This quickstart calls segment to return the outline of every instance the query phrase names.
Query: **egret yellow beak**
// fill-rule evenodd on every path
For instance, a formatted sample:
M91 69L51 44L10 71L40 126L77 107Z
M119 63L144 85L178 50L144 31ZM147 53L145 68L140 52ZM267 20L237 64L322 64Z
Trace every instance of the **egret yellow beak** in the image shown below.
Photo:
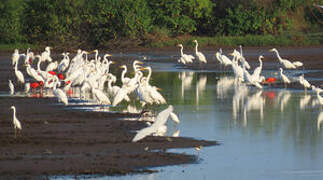
M119 66L119 68L125 68L123 66Z
M113 56L110 54L104 54L107 56Z
M116 64L116 62L115 61L111 61L110 60L111 64Z
M157 87L156 89L159 91L162 91L162 89Z

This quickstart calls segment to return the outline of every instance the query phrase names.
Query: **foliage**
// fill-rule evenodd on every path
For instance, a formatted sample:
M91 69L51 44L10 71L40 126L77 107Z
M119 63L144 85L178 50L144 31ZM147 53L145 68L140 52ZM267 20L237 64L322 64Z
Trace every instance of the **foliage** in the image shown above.
M269 37L286 35L288 39L293 39L306 44L306 38L299 34L311 32L320 33L323 28L323 10L316 8L313 4L323 4L323 0L98 0L94 1L82 0L3 0L0 4L0 44L25 44L23 43L46 45L61 45L78 47L83 46L107 47L116 44L146 45L155 42L170 42L168 38L175 38L172 42L177 43L176 37L183 36L215 36L219 37L226 36L238 37L250 35Z

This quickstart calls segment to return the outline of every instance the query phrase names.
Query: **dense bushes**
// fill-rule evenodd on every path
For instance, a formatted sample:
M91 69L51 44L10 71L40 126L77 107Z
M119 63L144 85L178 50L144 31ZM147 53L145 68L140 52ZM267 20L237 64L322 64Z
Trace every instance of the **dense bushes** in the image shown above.
M57 44L61 43L70 46L93 46L106 47L112 42L121 40L142 43L157 37L163 38L171 36L185 35L220 36L226 35L233 36L243 36L248 34L261 35L277 35L287 31L310 31L314 27L318 32L322 27L323 18L321 12L313 6L313 3L323 4L323 0L200 0L97 0L93 1L83 0L2 0L0 7L0 43L24 43Z

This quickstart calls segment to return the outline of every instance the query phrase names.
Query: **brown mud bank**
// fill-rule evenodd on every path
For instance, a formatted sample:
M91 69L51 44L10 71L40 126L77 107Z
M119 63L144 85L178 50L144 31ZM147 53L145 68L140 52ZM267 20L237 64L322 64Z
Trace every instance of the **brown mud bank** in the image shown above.
M44 98L0 97L0 124L1 128L0 135L0 171L1 177L6 179L19 177L32 178L41 178L41 176L67 174L75 175L80 174L105 174L109 175L120 174L124 174L134 172L151 172L147 167L188 163L194 162L197 158L193 155L169 153L165 151L169 148L181 148L216 145L216 141L207 141L178 137L162 137L150 136L136 143L131 142L136 130L140 129L146 126L145 122L139 121L129 121L119 120L123 117L139 117L139 114L129 114L90 112L67 110L62 106L56 104L56 99ZM17 117L21 121L23 128L15 139L14 132L12 124L12 114L9 109L11 105L15 105L17 109Z

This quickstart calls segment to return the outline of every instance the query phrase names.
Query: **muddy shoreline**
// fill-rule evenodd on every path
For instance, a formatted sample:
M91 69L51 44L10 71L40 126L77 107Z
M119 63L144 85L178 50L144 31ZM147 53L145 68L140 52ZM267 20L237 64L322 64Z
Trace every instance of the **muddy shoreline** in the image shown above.
M40 98L0 96L0 103L0 175L1 179L14 179L18 178L35 179L42 179L50 175L64 175L92 174L113 175L119 174L152 172L149 167L190 163L194 162L198 159L195 155L168 153L167 148L181 148L216 145L217 141L207 141L181 137L148 137L137 143L130 143L136 131L146 126L146 122L120 120L120 118L129 117L139 118L140 114L89 112L67 109L60 105L55 98ZM292 49L286 48L281 49L282 56L288 59L303 60L304 68L310 70L323 70L323 48L315 47L314 50L310 48L296 48ZM267 48L246 48L245 54L252 67L258 66L257 58L260 51L265 53L264 69L271 70L279 69L274 55L269 53ZM14 79L10 58L11 54L1 54L0 61L0 92L8 92L8 79ZM18 138L14 138L14 132L12 126L12 113L9 109L11 105L15 105L17 109L17 116L24 128ZM189 65L185 68L212 70L210 69L220 69L215 60L209 60L209 65L198 67ZM154 50L153 53L178 55L178 49L169 51L164 49L158 52ZM305 73L305 77L322 78L322 73L318 72ZM303 89L298 83L292 83L289 88ZM316 86L322 86L323 80L310 81ZM283 87L283 83L276 83L271 86L277 88ZM204 49L209 55L217 50ZM22 86L17 86L17 90L23 90Z

